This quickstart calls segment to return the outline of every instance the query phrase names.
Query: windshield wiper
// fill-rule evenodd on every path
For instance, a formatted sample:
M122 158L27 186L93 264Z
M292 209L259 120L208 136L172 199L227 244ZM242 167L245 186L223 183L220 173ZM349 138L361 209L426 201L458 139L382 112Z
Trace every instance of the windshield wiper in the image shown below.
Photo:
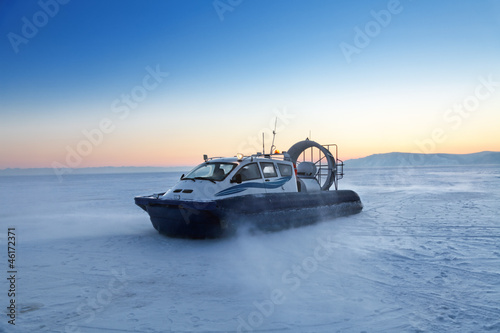
M191 181L195 182L195 179L191 178L184 177L180 180L193 180Z
M215 184L217 183L212 179L207 178L203 177L196 177L193 179L206 180L213 182Z

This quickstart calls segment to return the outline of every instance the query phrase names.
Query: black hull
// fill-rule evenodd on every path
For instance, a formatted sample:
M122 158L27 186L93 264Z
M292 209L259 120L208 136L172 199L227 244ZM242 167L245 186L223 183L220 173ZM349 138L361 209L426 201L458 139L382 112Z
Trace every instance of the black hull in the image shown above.
M240 227L244 226L250 229L266 231L275 231L312 224L322 220L359 213L363 207L359 197L354 191L346 190L325 191L310 193L284 193L241 196L206 202L197 202L166 200L158 199L157 195L145 197L135 197L135 203L149 213L152 224L157 231L172 237L195 238L214 238L232 234Z

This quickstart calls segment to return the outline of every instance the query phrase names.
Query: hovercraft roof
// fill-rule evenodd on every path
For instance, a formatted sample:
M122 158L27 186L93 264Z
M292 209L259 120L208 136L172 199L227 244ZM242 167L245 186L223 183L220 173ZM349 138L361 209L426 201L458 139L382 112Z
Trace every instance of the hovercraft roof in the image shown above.
M256 160L274 160L287 161L291 161L289 155L285 152L281 153L265 154L259 153L248 156L241 154L236 155L238 156L230 157L219 157L207 158L206 162L208 163L212 162L225 163L247 162L252 162Z

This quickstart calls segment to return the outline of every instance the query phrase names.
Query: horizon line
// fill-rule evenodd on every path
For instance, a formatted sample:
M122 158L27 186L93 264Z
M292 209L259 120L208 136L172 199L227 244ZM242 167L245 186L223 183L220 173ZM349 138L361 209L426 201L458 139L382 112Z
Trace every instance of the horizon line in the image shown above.
M86 169L109 168L166 168L170 169L189 168L196 166L197 165L176 165L154 166L147 166L128 165L116 166L107 165L103 166L98 166L78 167L74 168L68 167L59 169L64 170L82 170ZM470 155L484 153L500 153L500 151L485 150L472 153L429 153L417 152L419 153L411 152L399 152L397 151L385 153L375 153L361 157L347 159L344 161L355 160L364 158L375 155L381 155L398 153L399 154L431 155L462 155ZM50 166L44 167L9 167L0 169L0 172L4 171L13 170L25 170L58 169Z

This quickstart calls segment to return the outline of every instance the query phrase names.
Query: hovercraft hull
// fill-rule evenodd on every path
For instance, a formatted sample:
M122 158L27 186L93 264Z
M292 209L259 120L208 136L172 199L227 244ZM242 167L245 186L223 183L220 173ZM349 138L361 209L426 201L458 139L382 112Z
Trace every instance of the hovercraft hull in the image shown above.
M135 198L135 203L147 212L155 229L162 233L172 237L193 238L214 238L232 234L240 227L245 226L251 229L266 231L275 231L312 224L322 220L359 213L363 207L359 197L354 191L347 190L300 193L290 193L247 195L203 202L161 199L156 195Z

